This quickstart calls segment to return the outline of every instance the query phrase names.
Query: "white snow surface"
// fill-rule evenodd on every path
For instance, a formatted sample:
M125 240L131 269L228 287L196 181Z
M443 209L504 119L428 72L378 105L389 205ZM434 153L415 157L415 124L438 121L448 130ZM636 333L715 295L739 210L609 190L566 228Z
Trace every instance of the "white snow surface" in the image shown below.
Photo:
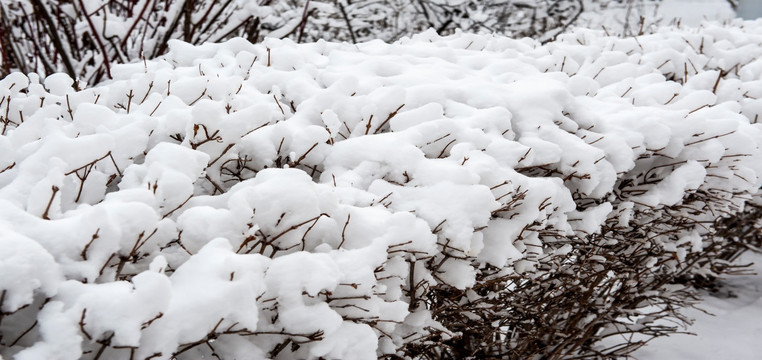
M741 263L754 263L750 270L755 274L731 276L720 282L721 286L718 293L704 293L704 300L694 308L685 311L686 316L695 319L693 324L685 329L690 334L679 334L653 339L648 345L635 352L633 356L640 360L679 359L706 360L727 359L762 359L762 345L758 342L762 335L762 295L762 254L746 254L737 261Z
M543 252L541 235L529 226L536 223L567 235L595 233L606 220L628 224L627 210L634 207L672 205L693 191L741 194L729 200L736 212L762 185L762 128L757 124L762 108L762 22L733 22L729 25L708 23L699 28L666 29L640 37L619 38L580 28L547 45L497 36L458 34L442 38L430 31L392 44L372 42L355 45L322 42L303 44L271 39L255 46L241 39L195 47L175 40L162 59L114 67L114 81L75 93L67 76L36 77L13 74L0 81L6 123L0 142L0 289L7 295L1 311L16 313L0 325L3 332L20 333L37 320L36 329L0 351L8 359L74 359L101 348L97 340L109 340L104 357L196 358L213 346L222 358L264 358L288 336L304 343L284 350L293 358L367 359L393 352L407 340L441 327L408 290L409 282L445 283L462 290L472 285L481 264L503 267L524 259L509 271L526 271ZM614 203L614 188L620 179L644 180L642 187L625 201ZM679 257L702 247L668 243ZM579 210L574 197L595 198L599 205ZM423 262L451 254L434 273Z

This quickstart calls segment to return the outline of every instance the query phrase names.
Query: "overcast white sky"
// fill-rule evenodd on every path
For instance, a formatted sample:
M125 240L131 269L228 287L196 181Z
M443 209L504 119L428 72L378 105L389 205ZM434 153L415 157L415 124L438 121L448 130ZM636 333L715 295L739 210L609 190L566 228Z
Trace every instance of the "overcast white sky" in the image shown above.
M762 17L762 0L739 0L739 7L737 10L738 15L746 19L754 19Z

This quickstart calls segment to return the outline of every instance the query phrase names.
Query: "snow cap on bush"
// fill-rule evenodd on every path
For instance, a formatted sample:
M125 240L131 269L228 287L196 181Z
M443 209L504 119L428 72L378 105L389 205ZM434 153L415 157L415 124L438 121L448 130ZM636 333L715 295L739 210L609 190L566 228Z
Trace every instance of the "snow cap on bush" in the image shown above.
M641 343L606 349L598 341L611 334L638 332L655 337L665 330L645 319L686 299L673 283L676 277L721 273L709 260L729 243L715 234L715 220L740 216L762 183L759 68L758 22L656 33L636 38L618 38L580 29L545 45L497 36L460 34L444 37L429 32L391 44L372 42L354 45L324 42L303 44L271 39L257 46L241 40L196 46L174 41L164 58L114 67L114 81L75 92L71 80L59 74L43 80L14 73L1 81L3 118L0 150L0 289L3 295L2 356L9 358L201 358L350 358L447 356L560 358L577 354L625 354Z

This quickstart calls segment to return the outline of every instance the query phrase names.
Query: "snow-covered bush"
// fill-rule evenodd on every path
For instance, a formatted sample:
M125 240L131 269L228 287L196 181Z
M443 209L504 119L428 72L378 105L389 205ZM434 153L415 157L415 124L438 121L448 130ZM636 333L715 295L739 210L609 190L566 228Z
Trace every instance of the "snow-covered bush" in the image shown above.
M317 16L308 24L308 28L318 28L313 34L318 39L330 39L356 42L377 39L393 41L403 36L432 28L442 35L452 33L457 29L469 32L496 33L518 37L532 37L547 41L571 26L585 9L585 2L591 9L611 1L606 0L536 0L522 1L500 0L479 1L473 0L389 0L379 1L367 0L353 1L341 0L334 3L340 10L330 9L322 16Z
M726 272L728 253L742 251L746 237L759 237L759 226L746 217L762 180L762 132L757 122L762 111L762 23L738 22L729 26L709 25L700 29L666 30L635 38L608 37L601 31L577 30L547 44L498 36L457 34L443 38L431 31L391 44L376 41L358 44L319 42L307 44L271 39L255 45L241 39L199 46L173 40L165 57L110 68L114 81L75 92L71 77L11 74L0 81L0 356L9 359L194 359L212 355L221 358L562 358L624 355L653 337L676 330L657 321L662 318L682 319L676 309L694 296L683 283ZM746 231L729 233L733 219L744 222Z
M266 1L261 7L256 1L238 0L225 2L206 0L8 0L0 3L4 69L6 75L11 68L27 73L34 72L42 75L57 72L64 72L81 81L93 84L112 77L110 65L114 63L126 63L147 58L151 59L166 52L169 39L179 39L196 44L208 41L217 42L236 36L245 36L256 41L260 27L277 33L277 27L269 20L279 24L280 17L293 18L300 16L291 6L280 1Z
M298 42L320 40L358 42L379 39L390 42L410 34L433 28L444 35L459 29L472 32L498 33L516 37L530 36L547 42L572 25L585 10L592 12L599 9L625 6L614 0L372 0L291 0L283 1L261 0L162 0L5 0L0 3L0 43L2 47L2 76L14 71L44 75L62 71L80 81L91 85L112 77L111 64L137 62L165 54L170 39L179 39L194 44L217 42L240 36L259 43L264 37L290 38ZM630 0L626 6L641 2L651 0Z

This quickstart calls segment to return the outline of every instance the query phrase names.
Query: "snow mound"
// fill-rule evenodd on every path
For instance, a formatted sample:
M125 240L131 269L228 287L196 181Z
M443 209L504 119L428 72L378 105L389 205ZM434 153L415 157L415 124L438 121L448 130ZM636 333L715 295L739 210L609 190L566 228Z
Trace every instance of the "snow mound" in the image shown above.
M442 38L430 31L390 44L371 42L356 45L322 42L303 44L271 39L255 46L241 39L195 47L175 41L162 59L114 67L112 82L75 92L70 78L59 74L43 80L14 73L0 81L3 119L0 141L0 289L3 293L2 357L23 359L40 358L77 359L87 353L110 358L192 359L213 354L225 359L270 357L367 359L398 352L407 345L463 336L442 322L430 299L433 289L449 288L470 293L468 302L495 295L473 291L493 268L499 276L541 276L547 259L574 251L562 239L597 238L609 227L634 230L651 219L642 215L677 209L694 222L668 234L642 233L643 238L674 256L654 266L679 271L688 255L701 252L706 221L739 212L762 184L762 128L757 124L762 108L762 22L738 22L731 26L707 25L699 29L667 30L635 38L617 38L582 28L547 44L495 36L458 34Z

